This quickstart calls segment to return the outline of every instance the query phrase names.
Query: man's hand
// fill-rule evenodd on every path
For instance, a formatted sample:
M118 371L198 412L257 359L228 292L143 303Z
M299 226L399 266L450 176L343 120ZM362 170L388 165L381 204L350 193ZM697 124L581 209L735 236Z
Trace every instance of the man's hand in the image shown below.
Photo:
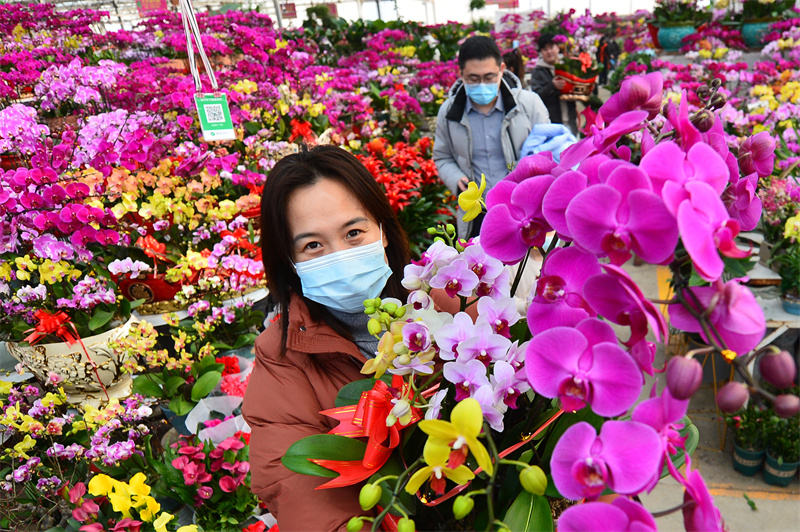
M458 182L458 189L462 192L466 190L470 181L468 177L464 176Z
M562 78L553 78L552 82L555 88L561 91L564 87L566 85L566 81Z

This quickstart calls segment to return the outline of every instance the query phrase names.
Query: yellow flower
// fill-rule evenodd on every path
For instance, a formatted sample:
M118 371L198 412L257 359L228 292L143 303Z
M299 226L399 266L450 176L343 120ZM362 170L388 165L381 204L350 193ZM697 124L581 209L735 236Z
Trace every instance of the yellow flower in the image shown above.
M13 456L22 458L27 459L31 458L25 452L31 449L36 445L36 441L29 434L25 434L24 439L13 446L14 452L10 454L14 455Z
M466 222L473 220L481 213L483 206L482 195L486 187L485 175L481 173L481 179L480 186L473 182L469 182L467 189L460 194L458 198L458 203L460 208L465 211L462 219Z
M0 279L7 282L11 280L11 273L12 271L11 264L7 262L2 262L0 265Z
M123 482L117 482L114 486L114 490L107 495L109 502L111 502L114 511L121 513L125 517L131 518L130 510L132 506L131 496L128 489L128 485Z
M420 429L431 437L434 445L438 445L446 449L449 453L450 448L457 451L464 448L473 454L479 466L489 474L493 472L493 466L486 448L479 442L477 438L481 431L483 420L483 416L480 404L473 398L467 398L458 403L451 412L451 421L437 420L424 420L419 423Z
M119 482L104 474L97 474L89 481L88 488L88 492L94 496L105 496L112 492L114 485Z
M791 238L800 239L800 213L787 219L784 228L784 238Z
M139 506L143 503L146 507L139 509L139 516L143 521L148 522L152 521L155 515L159 512L161 508L159 503L152 497L147 496L136 506Z
M138 472L129 480L130 494L144 497L150 494L151 489L146 483L146 477L144 473ZM141 503L136 504L137 508Z
M728 53L729 49L725 47L721 47L716 49L715 48L713 55L714 59L720 59L722 58Z
M153 522L153 526L156 532L167 532L166 526L175 516L166 512L162 512Z
M396 356L394 349L395 343L399 342L402 338L402 330L403 322L395 321L390 326L390 330L384 333L379 342L375 357L368 360L361 369L361 374L368 374L375 373L375 378L380 378L389 367Z
M10 393L12 387L12 383L8 381L4 381L0 380L0 394L7 395Z
M178 528L176 532L198 532L198 528L197 525L191 524L193 525L185 525Z
M257 91L258 87L256 83L247 79L238 82L232 86L232 90L242 94L248 95L256 91Z
M468 467L462 464L453 469L447 467L447 461L451 450L445 445L436 444L431 438L426 443L423 450L423 457L427 465L414 473L405 487L405 490L410 494L415 494L426 480L433 477L432 482L442 482L444 477L448 478L458 484L463 484L472 479L474 475ZM435 491L443 491L443 488Z

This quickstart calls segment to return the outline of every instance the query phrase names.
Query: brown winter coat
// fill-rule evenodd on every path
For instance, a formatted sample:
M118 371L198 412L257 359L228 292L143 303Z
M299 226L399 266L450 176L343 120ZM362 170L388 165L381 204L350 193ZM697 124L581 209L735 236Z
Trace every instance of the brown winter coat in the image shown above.
M342 385L366 377L359 372L366 359L353 342L342 337L326 324L313 322L301 297L293 296L290 303L288 331L285 354L280 352L281 334L279 323L274 323L258 337L255 343L256 360L244 400L243 414L251 429L250 454L252 491L261 498L278 521L281 532L343 530L351 516L363 513L358 503L359 486L319 490L313 489L329 479L293 473L282 465L281 458L292 443L306 436L329 432L337 422L318 413L322 410L334 407L335 398Z

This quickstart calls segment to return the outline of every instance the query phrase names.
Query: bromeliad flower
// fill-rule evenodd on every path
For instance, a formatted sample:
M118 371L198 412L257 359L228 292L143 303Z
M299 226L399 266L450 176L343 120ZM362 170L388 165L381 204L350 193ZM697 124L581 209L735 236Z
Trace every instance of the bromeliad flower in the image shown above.
M506 263L514 263L522 259L530 247L543 245L548 231L552 229L542 214L542 198L553 181L553 176L543 175L527 179L517 185L508 181L499 182L487 196L487 212L481 228L481 246L492 256Z
M483 205L482 196L486 186L485 174L481 174L481 181L479 186L471 180L468 184L467 189L458 195L458 205L465 212L462 218L465 222L475 219L482 211Z
M581 322L575 327L556 327L535 335L528 346L525 365L526 374L533 389L546 397L558 397L565 411L577 411L589 405L593 411L602 416L616 416L627 410L637 400L642 384L642 376L634 360L617 345L616 336L610 326L594 317Z
M626 164L618 167L610 174L605 184L593 185L582 191L570 202L565 214L569 233L576 243L598 256L608 256L613 264L622 264L630 258L632 251L646 261L652 263L661 263L670 258L678 238L677 224L659 196L653 193L648 176L635 165Z
M405 487L406 492L413 495L418 491L425 481L430 480L431 489L439 495L444 494L446 479L449 479L458 484L463 484L475 477L472 471L466 466L461 464L454 468L446 467L451 450L448 446L429 438L423 449L423 457L427 465L416 471L410 478ZM431 420L431 422L441 420Z
M474 399L468 398L459 402L452 410L450 422L439 420L424 420L419 422L420 429L430 436L428 444L439 447L438 456L445 449L449 455L451 450L462 455L466 458L467 453L471 452L479 466L490 475L493 471L493 466L486 448L477 439L481 431L483 416L480 404Z
M563 532L582 532L598 529L598 524L602 523L601 529L623 532L657 532L658 529L654 518L643 506L625 497L617 497L612 503L598 502L592 502L571 506L558 517L558 531Z
M649 426L633 421L605 421L598 436L594 427L585 422L579 422L566 430L554 448L550 465L554 483L561 494L567 498L575 500L583 498L595 499L608 487L620 494L635 495L643 490L660 464L661 448L658 434Z

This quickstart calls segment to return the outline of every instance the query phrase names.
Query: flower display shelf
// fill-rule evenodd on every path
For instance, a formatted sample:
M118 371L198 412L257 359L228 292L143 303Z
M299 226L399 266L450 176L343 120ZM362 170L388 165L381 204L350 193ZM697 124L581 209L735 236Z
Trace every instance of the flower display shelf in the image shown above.
M69 402L75 404L98 404L106 398L96 376L105 387L110 398L122 398L131 394L132 380L130 374L123 371L122 365L124 361L108 344L112 341L125 337L136 320L131 318L124 324L103 333L82 339L83 344L97 366L97 377L79 341L69 346L66 342L31 345L27 343L6 342L6 346L10 355L24 364L35 376L38 380L46 382L50 372L63 379L63 387Z
M589 77L581 77L575 74L559 69L555 69L555 78L561 79L566 82L564 86L561 90L561 94L560 98L563 100L574 101L578 100L583 101L588 101L595 88L598 77L597 75Z

